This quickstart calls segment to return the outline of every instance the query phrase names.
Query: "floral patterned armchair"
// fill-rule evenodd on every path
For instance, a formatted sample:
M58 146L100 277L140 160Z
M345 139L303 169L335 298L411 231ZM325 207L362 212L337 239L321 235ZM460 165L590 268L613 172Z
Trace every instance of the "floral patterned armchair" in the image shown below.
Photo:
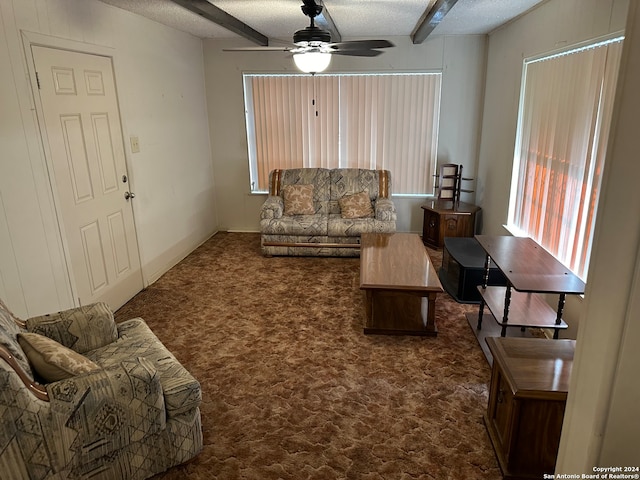
M20 321L0 302L0 477L10 479L144 479L193 458L203 447L200 414L201 386L162 344L142 319L138 318L116 324L107 304L100 303Z

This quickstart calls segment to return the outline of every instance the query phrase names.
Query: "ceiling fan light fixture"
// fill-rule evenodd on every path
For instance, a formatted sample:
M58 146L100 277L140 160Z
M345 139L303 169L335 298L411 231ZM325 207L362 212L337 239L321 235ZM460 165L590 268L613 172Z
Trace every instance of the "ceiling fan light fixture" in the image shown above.
M293 43L297 45L304 43L315 43L319 44L324 43L331 43L331 36L330 32L326 31L314 26L312 26L295 32L293 38Z
M305 52L303 53L297 53L292 56L298 69L306 73L319 73L325 70L329 66L331 59L331 53L315 52Z

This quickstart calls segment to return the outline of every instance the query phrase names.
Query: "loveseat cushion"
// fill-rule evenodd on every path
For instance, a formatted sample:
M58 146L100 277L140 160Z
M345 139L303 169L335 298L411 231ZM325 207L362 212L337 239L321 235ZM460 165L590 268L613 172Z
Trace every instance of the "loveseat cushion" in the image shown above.
M314 186L309 184L302 184L300 185L285 185L283 189L284 207L284 215L312 215L316 213L313 202L313 198Z
M361 192L351 195L346 195L339 199L339 202L342 218L364 218L373 217L374 213L369 196L367 192Z
M288 185L313 185L313 206L316 214L324 214L328 213L328 206L331 186L330 181L330 170L322 168L294 168L296 169L276 170L270 171L270 180L269 195L283 197L284 187Z
M262 235L290 235L313 236L322 236L327 235L327 214L315 214L313 215L302 215L284 216L279 218L260 220L261 229Z
M328 221L328 235L331 237L359 237L364 233L391 233L395 231L395 222L383 222L370 218L342 218L341 214L330 214Z
M143 357L157 370L163 390L165 404L168 417L174 417L182 414L199 406L202 398L200 384L178 361L160 341L141 318L136 318L118 324L118 339L110 345L85 353L87 357L104 368L118 364L131 358Z
M362 192L367 192L371 201L375 201L381 197L380 184L384 179L389 176L387 171L350 168L331 169L331 186L329 206L329 213L341 213L339 201L344 196L356 194Z

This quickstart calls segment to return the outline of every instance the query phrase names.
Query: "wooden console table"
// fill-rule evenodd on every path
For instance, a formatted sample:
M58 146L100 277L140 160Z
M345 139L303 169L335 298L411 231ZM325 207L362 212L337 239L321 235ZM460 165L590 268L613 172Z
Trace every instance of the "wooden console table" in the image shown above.
M575 344L575 340L555 340L531 338L510 338L493 337L485 339L494 359L491 380L488 405L484 420L505 480L540 479L546 474L554 473L572 367Z
M425 244L435 248L442 248L445 237L471 237L475 234L476 214L480 209L478 206L463 202L441 199L434 199L420 206L424 210L423 221L423 232L422 239Z
M481 297L478 318L477 329L481 330L485 304L501 327L501 336L505 337L507 327L531 327L554 329L554 339L558 338L559 331L568 327L562 318L566 294L584 294L585 286L584 282L556 259L542 247L529 238L506 236L496 236L476 235L475 237L487 254L485 262L485 277L482 285L477 287ZM489 266L492 260L508 280L506 287L494 286L487 286ZM539 293L558 294L559 298L557 310L553 310Z

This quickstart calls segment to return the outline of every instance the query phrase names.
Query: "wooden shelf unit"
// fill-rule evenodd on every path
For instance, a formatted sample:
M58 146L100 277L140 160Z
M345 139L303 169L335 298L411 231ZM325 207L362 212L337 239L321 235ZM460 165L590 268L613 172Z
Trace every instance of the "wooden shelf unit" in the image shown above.
M557 312L550 307L543 297L534 293L511 291L508 312L508 320L506 321L500 317L496 317L496 322L503 327L530 327L556 329L560 328L565 329L569 326L564 321L560 320L560 324L557 323ZM486 286L488 287L477 286L478 289L488 309L495 314L498 314L505 311L507 292L507 287L495 286Z
M485 278L482 286L478 287L481 298L478 316L477 330L481 330L485 305L489 309L501 327L501 337L506 336L507 327L521 327L550 328L554 330L554 339L558 339L559 331L569 326L561 319L567 294L584 294L585 284L580 279L543 248L530 238L503 236L476 235L475 237L487 254L485 262ZM492 260L507 279L507 287L496 287L486 286L489 273L489 264ZM558 306L555 312L540 294L559 294Z
M473 193L474 190L461 188L463 181L470 182L474 180L473 178L465 177L462 176L463 166L456 164L444 164L440 166L439 174L433 174L436 181L434 189L438 190L438 199L446 199L451 200L457 204L460 200L461 193Z

